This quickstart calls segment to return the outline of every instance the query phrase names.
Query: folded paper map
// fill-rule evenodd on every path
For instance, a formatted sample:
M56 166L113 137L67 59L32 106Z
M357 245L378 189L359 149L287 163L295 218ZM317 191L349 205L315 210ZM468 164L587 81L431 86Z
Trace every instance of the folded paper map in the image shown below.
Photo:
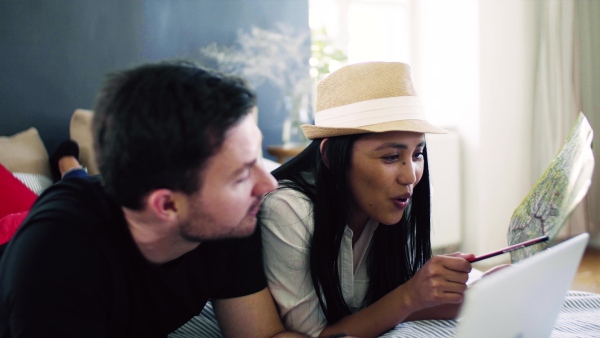
M574 209L585 196L589 189L594 166L594 158L591 146L593 137L593 131L586 117L580 112L577 121L560 151L553 160L533 188L514 212L511 219L507 236L509 245L513 245L524 241L545 235L551 237L548 242L535 245L511 252L511 259L513 263L545 249L560 232Z

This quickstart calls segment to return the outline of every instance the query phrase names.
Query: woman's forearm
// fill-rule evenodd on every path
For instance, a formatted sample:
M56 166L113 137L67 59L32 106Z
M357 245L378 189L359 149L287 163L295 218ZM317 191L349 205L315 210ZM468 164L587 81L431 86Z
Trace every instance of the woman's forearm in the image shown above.
M343 332L352 336L363 337L376 337L393 328L398 324L404 321L413 313L420 310L416 304L411 304L410 296L408 298L406 287L400 286L389 293L371 305L351 315L345 317L336 323L328 326L321 332L320 337L328 337L339 332Z

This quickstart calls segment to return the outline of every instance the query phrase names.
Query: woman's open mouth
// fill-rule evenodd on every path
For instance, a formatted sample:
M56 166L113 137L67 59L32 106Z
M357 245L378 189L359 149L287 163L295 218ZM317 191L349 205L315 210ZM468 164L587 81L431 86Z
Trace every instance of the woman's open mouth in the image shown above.
M405 194L393 199L393 202L396 207L396 208L401 209L403 210L407 208L409 204L411 195L412 194L409 193Z

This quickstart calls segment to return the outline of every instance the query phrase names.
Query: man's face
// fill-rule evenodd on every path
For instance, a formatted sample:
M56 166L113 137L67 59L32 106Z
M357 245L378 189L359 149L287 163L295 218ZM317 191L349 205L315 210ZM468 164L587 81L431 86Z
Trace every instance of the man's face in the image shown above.
M263 195L277 187L277 183L274 177L263 168L260 155L262 135L252 117L249 115L237 125L228 130L221 148L210 158L201 174L201 189L196 194L189 196L189 204L190 209L186 220L180 227L180 233L183 238L193 241L201 241L232 237L244 237L253 233L256 225L256 217L259 210Z

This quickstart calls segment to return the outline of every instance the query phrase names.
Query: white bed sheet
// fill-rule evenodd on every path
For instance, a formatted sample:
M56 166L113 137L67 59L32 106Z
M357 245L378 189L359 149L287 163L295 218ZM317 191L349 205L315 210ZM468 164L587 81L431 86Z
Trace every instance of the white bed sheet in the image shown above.
M595 337L600 337L600 294L577 291L569 291L566 298L552 333L552 338ZM395 337L454 337L456 333L457 321L453 320L427 320L401 323L397 327L381 336L386 338ZM169 335L170 338L190 338L195 337L218 338L223 337L213 312L212 306L209 302L200 315L193 318L182 327Z

